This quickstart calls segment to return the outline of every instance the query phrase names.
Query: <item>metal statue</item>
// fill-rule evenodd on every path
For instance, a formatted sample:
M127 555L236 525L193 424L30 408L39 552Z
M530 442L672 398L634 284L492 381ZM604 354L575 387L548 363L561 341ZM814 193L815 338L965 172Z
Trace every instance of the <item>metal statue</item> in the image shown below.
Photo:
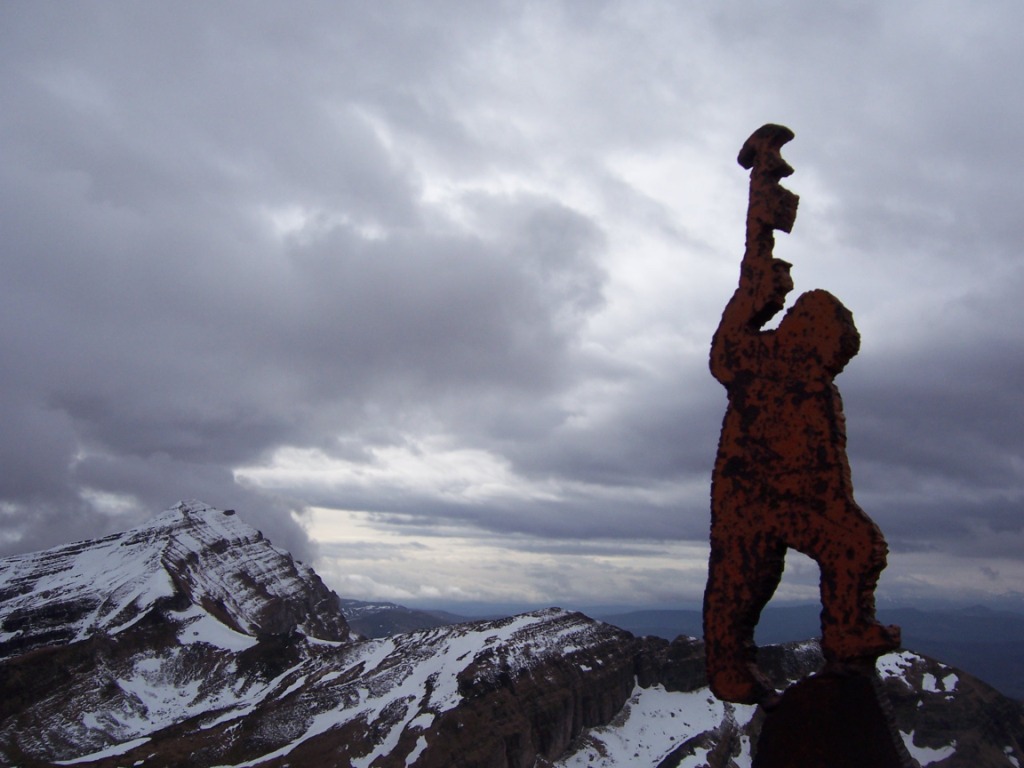
M900 646L899 628L880 625L875 618L874 589L886 562L887 547L880 529L855 502L846 450L846 430L841 398L833 380L859 350L859 335L849 310L830 293L818 289L801 294L774 330L763 326L782 309L793 286L789 263L773 257L774 231L791 232L799 197L778 183L793 172L779 151L795 134L783 126L768 124L755 131L742 147L737 161L751 172L745 248L738 287L726 307L711 346L710 371L727 389L728 401L712 481L711 553L704 602L704 625L709 683L714 694L724 701L758 703L775 693L757 668L754 631L761 612L780 582L788 547L812 557L820 566L822 649L829 663L871 660Z

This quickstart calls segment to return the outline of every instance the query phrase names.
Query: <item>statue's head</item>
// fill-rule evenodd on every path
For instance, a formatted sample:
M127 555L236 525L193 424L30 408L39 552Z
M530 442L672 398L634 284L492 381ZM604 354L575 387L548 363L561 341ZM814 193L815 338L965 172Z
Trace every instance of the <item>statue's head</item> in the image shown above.
M860 345L860 336L854 323L852 314L836 297L824 290L813 290L800 295L779 326L778 331L780 341L801 355L817 358L824 369L832 375L837 375L858 352Z

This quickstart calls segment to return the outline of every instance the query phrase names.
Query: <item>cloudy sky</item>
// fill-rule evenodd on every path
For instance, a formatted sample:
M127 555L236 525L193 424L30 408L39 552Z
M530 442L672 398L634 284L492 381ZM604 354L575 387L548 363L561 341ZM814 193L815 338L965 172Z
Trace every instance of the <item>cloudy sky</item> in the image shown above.
M747 177L734 158L745 137L765 121L787 124L798 136L785 150L802 206L792 235L780 235L776 254L793 262L797 290L826 287L855 312L863 349L841 376L857 499L886 533L892 551L878 597L899 602L940 596L975 601L1018 595L1024 588L1024 309L1024 187L1020 183L1024 6L1015 0L820 3L816 0L408 2L2 3L0 16L0 555L35 550L136 525L182 498L231 508L315 566L340 594L360 598L526 601L544 604L698 601L705 576L709 481L726 394L707 372L708 340L735 285L742 251ZM795 556L779 596L815 599L816 568Z

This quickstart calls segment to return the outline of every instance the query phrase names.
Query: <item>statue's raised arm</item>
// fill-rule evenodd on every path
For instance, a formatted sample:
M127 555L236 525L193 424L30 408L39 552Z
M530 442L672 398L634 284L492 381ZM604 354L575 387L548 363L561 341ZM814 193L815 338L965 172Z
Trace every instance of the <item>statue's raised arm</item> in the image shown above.
M790 232L795 221L799 197L779 183L781 179L793 174L793 169L781 156L781 147L794 138L793 131L781 125L766 124L754 132L743 145L737 159L742 167L751 171L749 201L746 225L746 241L738 288L727 306L712 344L711 371L724 384L735 375L739 348L753 341L748 335L755 333L784 307L786 295L794 288L789 272L790 264L773 256L775 230Z

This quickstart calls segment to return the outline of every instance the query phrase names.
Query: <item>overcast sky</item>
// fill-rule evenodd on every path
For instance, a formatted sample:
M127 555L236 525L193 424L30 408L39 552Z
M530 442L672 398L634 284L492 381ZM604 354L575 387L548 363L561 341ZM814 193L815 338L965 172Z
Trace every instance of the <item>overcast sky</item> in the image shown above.
M355 598L513 600L551 604L698 601L704 586L710 476L726 395L706 369L710 337L739 277L748 176L734 161L743 139L764 122L784 123L797 134L784 153L797 172L785 183L802 198L793 234L779 236L776 254L792 262L797 291L825 287L854 311L862 350L841 376L856 497L887 535L891 552L878 597L903 603L938 596L974 601L1022 594L1024 582L1024 322L1023 47L1024 5L1018 2L627 1L461 2L2 3L0 11L0 555L30 551L133 526L184 498L230 508L317 568L338 593ZM779 596L814 599L817 573L810 561L794 557Z

